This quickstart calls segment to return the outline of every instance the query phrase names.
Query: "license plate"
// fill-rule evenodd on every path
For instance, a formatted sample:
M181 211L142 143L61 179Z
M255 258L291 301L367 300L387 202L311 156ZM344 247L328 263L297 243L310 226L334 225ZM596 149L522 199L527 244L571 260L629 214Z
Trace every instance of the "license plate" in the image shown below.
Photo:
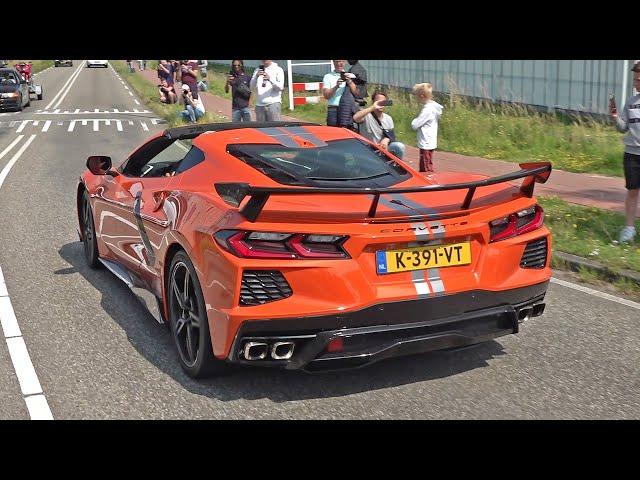
M434 268L471 264L471 250L469 241L461 243L433 246L407 248L399 250L381 251L376 252L377 273L382 274Z

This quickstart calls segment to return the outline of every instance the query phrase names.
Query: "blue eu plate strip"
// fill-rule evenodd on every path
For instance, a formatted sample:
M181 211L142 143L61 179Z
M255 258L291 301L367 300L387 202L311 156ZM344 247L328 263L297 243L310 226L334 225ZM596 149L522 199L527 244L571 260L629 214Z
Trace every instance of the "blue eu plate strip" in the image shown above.
M377 272L380 273L387 273L387 261L386 252L384 251L378 251L376 252L376 256Z

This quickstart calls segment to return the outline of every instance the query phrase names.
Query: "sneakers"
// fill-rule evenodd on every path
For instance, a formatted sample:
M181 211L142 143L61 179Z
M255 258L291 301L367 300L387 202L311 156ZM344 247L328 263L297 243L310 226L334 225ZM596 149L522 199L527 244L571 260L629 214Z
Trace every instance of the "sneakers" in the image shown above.
M620 235L620 241L621 243L626 242L631 242L634 238L636 235L636 230L634 226L625 226L621 232Z

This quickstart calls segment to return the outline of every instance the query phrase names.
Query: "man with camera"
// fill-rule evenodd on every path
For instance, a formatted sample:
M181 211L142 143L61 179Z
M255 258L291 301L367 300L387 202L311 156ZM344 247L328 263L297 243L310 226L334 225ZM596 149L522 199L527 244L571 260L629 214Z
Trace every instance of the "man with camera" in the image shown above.
M205 114L205 108L202 100L198 97L194 97L188 84L183 83L182 87L183 93L183 102L186 108L181 113L184 119L194 123Z
M262 60L262 63L254 72L250 82L251 89L257 92L255 105L256 121L260 122L271 121L279 121L281 117L281 98L284 87L284 71L277 63L272 60Z
M384 112L385 107L393 104L392 100L388 100L386 94L381 91L375 91L372 96L373 103L371 107L365 108L357 112L353 116L353 121L360 125L360 134L369 140L401 159L403 158L405 150L405 145L395 140L394 123L392 117Z
M356 96L358 92L356 84L353 81L355 75L344 71L344 66L347 60L333 60L334 69L323 77L323 95L328 104L327 109L327 126L352 127L353 106L346 106L340 112L340 101L347 86L352 95Z

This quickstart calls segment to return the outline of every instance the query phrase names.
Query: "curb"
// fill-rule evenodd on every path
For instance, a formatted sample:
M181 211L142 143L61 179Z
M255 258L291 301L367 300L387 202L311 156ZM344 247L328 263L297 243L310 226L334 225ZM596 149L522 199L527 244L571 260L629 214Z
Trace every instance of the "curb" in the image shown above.
M567 266L571 271L578 272L583 269L595 270L609 280L613 281L623 279L633 282L640 286L640 273L634 271L623 269L619 271L615 271L606 266L601 264L598 262L575 255L559 251L555 251L551 253L554 259Z

